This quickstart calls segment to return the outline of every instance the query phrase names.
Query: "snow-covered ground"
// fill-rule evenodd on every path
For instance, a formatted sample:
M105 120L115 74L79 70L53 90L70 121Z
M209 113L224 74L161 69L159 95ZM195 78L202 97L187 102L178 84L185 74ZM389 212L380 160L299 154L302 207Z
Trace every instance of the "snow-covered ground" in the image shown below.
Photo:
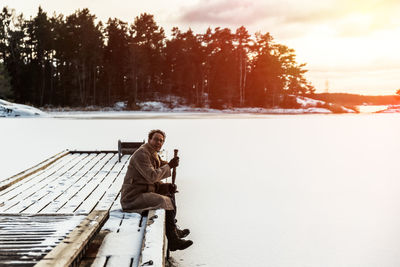
M177 182L181 193L177 195L179 224L183 227L189 227L192 232L189 237L194 241L194 245L185 251L171 253L181 267L213 266L262 266L291 267L296 266L323 267L381 267L400 266L400 184L398 166L399 137L400 133L400 114L334 115L257 115L229 114L229 118L199 114L183 117L142 117L138 119L121 118L103 119L100 112L96 119L50 118L0 118L0 179L4 179L37 163L65 149L116 149L118 140L144 140L150 129L157 128L164 129L167 133L165 148L171 158L174 148L178 148L181 160L177 173Z
M328 114L333 112L328 109L320 107L326 103L324 101L316 100L307 97L297 96L292 96L300 106L300 108L285 108L253 108L249 107L245 108L228 108L220 110L207 108L198 108L181 105L174 103L174 107L170 107L165 103L154 101L144 102L140 104L141 111L171 112L193 112L214 113L229 113L233 114L240 113L246 113L269 114L311 114L315 113ZM355 111L346 109L346 112L352 113Z
M356 107L358 109L360 113L374 113L387 109L388 106L386 105L360 105Z

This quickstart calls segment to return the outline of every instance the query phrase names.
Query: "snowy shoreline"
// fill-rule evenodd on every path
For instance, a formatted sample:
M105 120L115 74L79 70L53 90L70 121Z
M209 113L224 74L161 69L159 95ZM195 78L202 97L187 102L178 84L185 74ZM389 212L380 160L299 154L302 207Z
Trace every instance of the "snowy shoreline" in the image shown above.
M234 114L269 115L280 114L285 115L308 114L322 114L345 113L356 113L354 110L305 97L296 96L296 100L300 108L262 108L256 107L234 108L218 109L193 107L182 105L175 105L171 107L164 103L155 101L143 102L139 104L140 110L130 111L126 110L126 103L122 102L118 102L112 107L108 107L104 108L100 107L92 106L81 108L45 108L42 110L26 105L13 103L0 99L0 117L54 117L58 118L71 117L83 117L87 118L96 117L96 118L103 117L128 117L126 118L145 116L168 116L172 114L173 116L200 115L227 115Z
M358 111L342 106L329 103L322 101L300 96L296 96L296 100L300 108L266 108L254 107L232 108L221 109L205 108L199 108L176 104L171 107L167 104L162 102L154 101L143 102L139 104L139 110L126 110L126 102L118 102L112 107L105 107L93 106L73 108L68 107L62 108L43 108L41 109L26 105L13 103L0 99L0 117L23 117L27 118L32 117L59 118L94 119L138 119L161 118L185 118L190 116L192 118L208 118L219 117L228 118L234 116L275 115L295 115L318 114L336 114L379 113L400 113L400 105L393 105L387 106L382 110L372 110L368 112Z

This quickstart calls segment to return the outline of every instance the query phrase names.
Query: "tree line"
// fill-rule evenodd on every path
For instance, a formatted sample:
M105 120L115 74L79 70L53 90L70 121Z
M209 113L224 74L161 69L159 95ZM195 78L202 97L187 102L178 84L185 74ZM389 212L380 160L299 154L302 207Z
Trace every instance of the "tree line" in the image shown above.
M112 17L105 23L96 20L96 16L87 9L78 10L67 16L61 14L50 16L39 7L36 16L28 19L5 6L0 14L0 98L8 98L20 103L30 103L37 106L85 106L90 105L109 106L118 101L127 101L129 109L135 109L140 102L164 98L168 96L177 96L188 104L200 107L209 106L215 108L253 106L267 107L290 105L287 95L294 94L309 94L314 92L314 88L305 78L305 64L297 64L294 50L284 45L274 42L273 37L268 33L263 34L259 32L252 37L243 25L234 32L227 28L208 28L204 34L195 34L192 30L182 31L175 26L172 30L171 36L167 38L163 28L157 25L153 15L144 13L136 17L131 24Z

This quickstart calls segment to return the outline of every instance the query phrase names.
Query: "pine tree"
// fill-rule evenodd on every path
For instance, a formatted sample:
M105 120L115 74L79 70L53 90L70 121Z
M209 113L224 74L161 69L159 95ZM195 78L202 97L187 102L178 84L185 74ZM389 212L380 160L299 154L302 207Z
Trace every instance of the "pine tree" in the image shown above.
M246 98L245 89L246 89L246 85L248 70L248 66L249 56L251 49L251 44L250 35L245 27L241 25L241 27L237 29L234 37L237 44L236 47L237 56L238 76L239 106L243 106L245 102Z
M237 93L234 89L236 88L235 75L235 54L233 42L233 36L229 28L222 29L217 27L210 37L208 45L210 49L209 51L211 59L209 63L210 67L209 77L207 77L209 90L209 95L212 107L219 108L231 106Z
M5 6L0 14L0 61L4 64L10 78L10 82L14 98L18 102L23 103L30 100L30 96L29 77L30 73L28 72L24 63L24 59L26 56L26 49L24 43L25 22L22 14L17 15L14 10L10 10Z
M182 97L192 104L201 105L202 103L202 90L201 86L202 82L201 68L203 55L202 54L202 48L198 36L195 36L192 30L190 29L186 32L182 33L176 26L172 31L172 39L166 42L166 62L164 71L165 75L164 79L169 88L168 92L171 94L175 94Z
M124 100L127 93L128 84L126 77L128 77L129 51L129 39L127 23L121 21L117 19L109 19L105 30L105 34L107 43L104 52L104 72L107 79L107 91L108 97L112 102Z
M54 37L52 32L51 25L46 13L39 6L37 16L31 20L26 21L27 37L25 41L28 51L26 64L31 76L36 77L31 80L32 94L33 103L42 106L45 102L49 103L50 97L50 93L49 95L51 80L50 69L53 65L51 61L53 53L53 43ZM46 102L45 100L45 96L47 96Z
M98 78L98 69L101 64L103 48L102 24L100 23L95 24L95 15L91 15L89 9L77 10L74 14L67 17L62 32L63 36L62 39L67 45L63 47L64 51L62 51L66 65L65 71L72 73L72 85L70 97L71 104L79 103L81 105L86 105L89 103L93 103L93 93L95 90L95 85ZM69 83L69 82L64 80L64 82Z
M163 87L162 80L163 79L162 66L164 62L164 58L165 36L163 28L157 25L153 15L144 13L137 17L130 28L131 34L131 50L134 55L130 55L133 59L132 65L134 77L132 77L136 84L134 95L143 100L151 98L155 96L155 92L160 92Z

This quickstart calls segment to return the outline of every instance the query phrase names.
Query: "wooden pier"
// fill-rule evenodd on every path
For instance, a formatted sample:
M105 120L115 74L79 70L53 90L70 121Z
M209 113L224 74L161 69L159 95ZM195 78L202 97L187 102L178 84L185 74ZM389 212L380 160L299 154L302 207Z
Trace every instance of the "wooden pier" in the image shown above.
M122 212L119 202L120 191L132 151L127 154L122 154L117 151L64 151L42 162L36 166L0 182L0 266L7 266L95 266L139 266L149 264L153 266L164 266L165 256L165 231L164 226L165 214L164 210L150 211L148 217L139 214Z

